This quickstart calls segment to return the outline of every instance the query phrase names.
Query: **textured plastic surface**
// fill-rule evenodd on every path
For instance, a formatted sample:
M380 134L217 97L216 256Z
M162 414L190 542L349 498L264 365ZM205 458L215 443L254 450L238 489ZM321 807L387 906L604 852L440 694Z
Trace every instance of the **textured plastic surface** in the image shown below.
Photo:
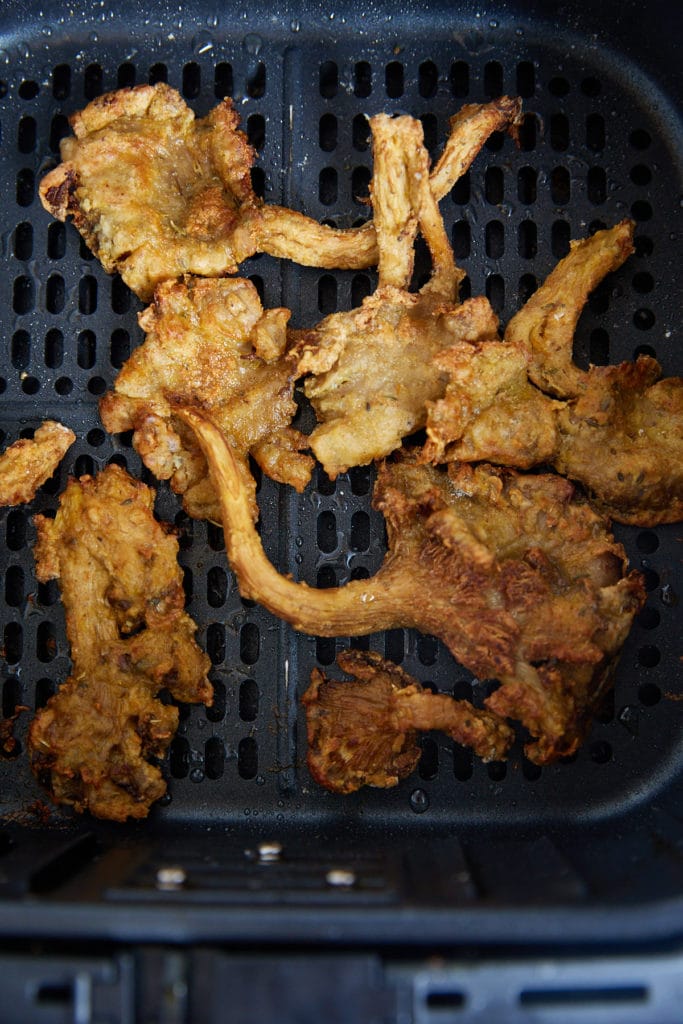
M5 445L54 416L79 435L57 475L26 508L0 510L0 630L3 634L2 712L27 704L16 728L22 751L1 764L0 804L7 821L41 827L41 840L9 827L4 888L9 897L76 883L95 849L87 838L70 845L69 832L90 825L57 811L42 822L42 792L28 771L24 747L28 721L68 673L69 660L57 587L35 583L32 513L54 509L68 473L95 472L113 458L139 474L140 463L127 438L111 438L101 429L96 403L139 340L138 301L90 256L73 228L54 223L36 198L38 180L56 162L69 115L103 90L167 79L201 116L229 92L259 155L254 185L269 199L345 227L362 220L371 164L366 115L404 110L423 119L428 147L437 154L457 108L505 92L523 96L525 115L519 150L508 137L491 138L469 173L440 206L472 294L487 293L504 323L567 250L568 241L631 214L637 222L635 255L595 293L578 327L577 358L585 365L656 353L666 375L681 372L679 242L681 176L680 76L660 42L661 22L642 25L629 4L599 25L582 5L564 6L561 21L551 7L417 8L286 7L278 15L254 5L220 10L197 3L189 13L163 3L35 8L9 2L0 20L1 236L2 242L0 427ZM209 918L215 903L317 903L334 908L350 894L327 879L340 862L336 853L312 863L311 845L324 836L355 868L351 905L365 909L414 903L468 906L604 900L617 909L682 892L683 880L675 854L683 827L675 809L683 771L680 654L680 528L618 529L633 564L645 570L649 599L623 651L612 709L607 709L574 759L540 771L515 748L507 764L482 765L441 736L425 737L419 770L396 789L336 798L313 785L305 768L304 725L297 701L315 664L331 667L336 651L352 643L378 650L438 690L483 699L488 683L470 678L435 640L408 631L337 641L298 636L263 610L239 598L216 527L188 520L163 484L157 502L159 516L178 525L190 612L212 660L216 702L213 709L184 708L168 761L169 793L142 827L96 830L110 870L88 866L96 897L120 904L200 902ZM323 587L376 571L385 549L381 516L370 509L372 471L359 468L331 483L320 473L303 497L264 479L259 491L264 545L279 569ZM374 286L374 273L322 272L260 257L243 264L268 305L288 305L297 327L358 303ZM288 867L274 888L259 875L258 840L297 835ZM192 884L173 892L157 883L158 865L181 864ZM412 850L395 857L376 852L379 835L401 835ZM506 833L508 879L500 869L500 849L480 837ZM504 919L482 916L478 928L491 941ZM181 826L188 833L182 848L156 839ZM534 926L560 939L562 930L549 914ZM214 835L227 831L234 839L212 859ZM111 929L157 927L145 916ZM64 873L49 867L64 847ZM549 826L562 838L560 847L542 834ZM642 929L667 932L667 917ZM301 425L308 430L313 420L302 402ZM255 928L278 930L267 914Z

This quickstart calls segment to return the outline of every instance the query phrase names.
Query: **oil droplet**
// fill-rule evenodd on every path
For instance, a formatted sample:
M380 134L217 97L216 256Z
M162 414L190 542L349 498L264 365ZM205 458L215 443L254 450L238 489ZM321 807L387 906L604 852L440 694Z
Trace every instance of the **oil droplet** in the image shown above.
M290 24L290 30L294 33L298 33L301 29L301 22L297 19L293 19Z
M199 783L203 781L204 777L204 771L199 768L195 768L190 771L189 776L190 780L194 783Z
M217 28L219 24L219 17L216 13L208 16L206 20L206 25L210 28Z
M254 33L250 33L245 36L243 44L246 52L252 56L258 56L263 45L263 41L259 34Z
M670 584L665 584L661 589L660 594L662 603L670 607L676 606L678 602L678 596Z
M192 46L194 53L198 56L200 56L211 51L214 44L211 34L207 31L202 30L192 39Z
M256 776L255 781L257 785L261 786L265 784L265 777L260 774Z
M617 716L618 721L624 726L631 735L637 736L639 731L639 713L638 708L632 705L625 705L620 711Z
M413 791L410 796L410 803L411 807L415 813L423 813L429 808L430 802L428 795L424 789L418 788Z

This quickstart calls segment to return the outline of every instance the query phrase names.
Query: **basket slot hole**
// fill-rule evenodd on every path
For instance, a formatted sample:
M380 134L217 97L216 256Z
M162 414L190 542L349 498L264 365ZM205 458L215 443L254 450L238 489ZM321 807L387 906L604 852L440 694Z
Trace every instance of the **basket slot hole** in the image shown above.
M505 233L503 224L499 221L491 221L487 223L485 231L485 243L486 255L493 259L498 259L503 256L505 247Z
M496 98L502 94L503 90L503 69L501 64L497 61L490 61L485 65L484 72L484 93L490 99Z
M249 143L257 150L261 150L265 144L266 132L266 127L265 118L260 114L253 114L248 117L247 124L247 134Z
M36 145L37 129L36 121L33 117L27 116L21 118L18 125L17 134L17 146L20 153L27 154L32 153Z
M586 120L586 144L588 148L594 152L599 152L603 150L605 145L605 125L604 118L598 114L590 114Z
M39 94L40 88L37 82L30 80L25 80L21 82L18 90L18 94L21 99L28 100L34 99Z
M351 287L351 302L353 307L360 306L365 298L371 294L372 288L370 278L364 274L358 274L353 276Z
M567 168L561 166L553 169L550 176L551 190L551 196L553 203L559 206L564 206L569 202L571 193L571 181L569 172Z
M209 779L214 780L220 779L224 773L225 763L225 748L222 740L218 737L212 737L206 741L204 754L205 770L206 775Z
M607 195L607 182L605 170L601 167L593 167L589 169L587 176L587 194L591 203L598 205L604 203Z
M211 550L216 551L223 551L225 548L225 541L223 529L215 524L211 523L207 523L207 542Z
M486 279L486 294L494 311L500 319L503 313L505 302L505 286L503 277L498 274L489 274Z
M570 137L569 128L569 121L566 115L562 114L554 114L550 120L550 139L551 147L557 151L566 151L569 146Z
M470 202L471 192L471 185L470 172L466 171L454 185L451 194L454 203L461 205L465 205Z
M560 97L565 97L570 91L570 84L568 80L561 76L556 76L551 79L548 84L548 90L553 96Z
M57 687L54 681L48 678L42 678L37 681L35 689L35 709L36 711L46 706L49 700L56 692Z
M338 69L337 64L333 61L326 61L320 65L319 72L319 90L320 94L323 98L330 99L337 95L339 84Z
M371 471L370 466L352 467L349 471L349 477L353 495L364 495L369 493L372 484Z
M534 221L529 220L525 220L520 223L518 230L518 253L521 258L526 259L532 259L536 256L537 250L537 227Z
M456 61L451 64L449 78L451 93L454 98L462 98L468 96L470 88L469 75L469 65L464 61Z
M318 309L323 316L327 316L336 310L337 306L337 280L331 275L323 275L318 282Z
M216 665L220 664L225 660L226 650L226 636L224 626L220 623L212 623L208 626L207 633L207 652L213 664Z
M96 358L96 335L90 330L80 332L77 341L77 361L79 366L83 369L90 369L94 366Z
M537 281L534 275L530 274L525 274L520 277L518 287L518 308L524 305L537 289L538 285Z
M466 259L470 256L471 250L471 233L469 223L464 220L460 220L453 224L452 235L452 247L456 260Z
M355 149L360 152L366 151L370 144L370 132L368 120L363 114L359 114L354 117L352 124L352 144Z
M121 368L129 357L131 350L131 343L128 331L121 329L117 329L111 334L110 345L110 361L112 366L117 369Z
M47 235L47 252L48 258L55 260L59 260L64 257L66 250L66 229L63 223L56 221L49 225Z
M258 626L254 623L245 623L240 630L240 657L243 663L250 665L254 664L258 661L260 653L260 635Z
M201 70L199 65L195 62L189 62L183 66L182 79L182 90L184 98L195 99L199 96L201 89Z
M220 566L213 566L207 574L207 578L206 595L208 604L213 608L218 608L224 606L228 593L228 578L224 569Z
M28 222L23 222L16 227L14 234L14 240L13 247L15 257L22 262L30 259L33 254L33 226Z
M371 178L371 173L368 167L363 166L355 167L352 173L351 185L352 197L355 202L365 206L365 200L368 198Z
M65 283L61 275L53 274L48 278L46 286L46 308L49 313L56 314L61 313L64 307L66 294Z
M589 342L589 360L592 365L607 365L610 360L610 340L608 332L602 328L596 328L591 331Z
M635 149L641 151L648 149L652 140L650 135L645 129L636 129L630 134L629 139L630 145Z
M613 986L558 989L523 989L518 996L520 1005L538 1008L542 1012L543 1008L550 1010L560 1007L572 1007L576 1010L582 1006L592 1006L641 1003L648 1001L648 988L640 985Z
M13 335L11 349L11 359L13 367L21 371L26 369L30 362L31 345L30 336L27 331L18 331Z
M4 635L4 657L8 665L16 665L21 659L23 651L23 631L22 627L19 623L11 622L5 626Z
M504 177L502 169L498 167L490 167L486 169L485 180L485 195L487 202L493 205L498 205L503 201L504 195Z
M257 718L259 705L259 693L257 683L252 679L246 679L240 685L239 694L238 709L239 717L244 721L252 722Z
M404 92L404 71L402 63L396 61L392 61L386 66L385 73L385 84L387 96L393 99L401 97Z
M320 118L319 125L319 148L325 152L331 152L337 147L338 139L338 121L334 114L326 113Z
M536 115L532 113L526 113L522 119L518 134L520 149L525 152L534 150L536 146L538 134L538 121Z
M328 206L333 204L337 201L338 191L338 177L337 172L334 168L328 167L322 169L319 176L319 199L322 205Z
M568 254L570 246L570 226L565 220L558 220L553 223L551 230L551 250L556 259L560 259Z
M49 621L44 621L39 624L36 633L36 651L38 659L44 663L52 661L55 657L57 653L57 638L55 625Z
M168 73L167 66L163 63L158 62L151 66L149 71L148 80L150 85L153 85L161 83L166 83L168 79Z
M26 517L23 511L19 509L11 509L7 515L6 528L6 542L7 548L11 551L19 551L23 549L26 544L27 532L27 522Z
M25 168L18 172L16 180L16 201L19 206L24 207L28 207L33 202L35 187L35 180L33 172L29 169Z
M421 744L422 751L418 765L418 772L421 778L426 781L433 780L438 774L439 765L438 746L434 739L430 737L422 737Z
M188 740L183 737L175 736L170 746L169 763L170 773L174 778L179 779L186 778L189 772L190 762L190 748Z
M238 750L238 773L242 779L249 780L254 779L258 771L258 746L256 740L252 737L246 737L239 741Z
M117 76L118 88L130 88L134 86L136 82L136 70L134 65L130 62L124 62L118 69Z
M317 519L317 545L320 551L324 553L331 553L337 549L339 541L338 540L336 518L332 511L327 510L320 513Z
M370 521L367 512L358 509L353 515L351 520L350 543L351 550L359 552L363 552L368 550L370 543Z
M24 599L24 584L25 578L23 569L19 566L15 565L8 566L5 576L5 601L11 607L20 607Z
M455 778L459 781L467 781L472 777L473 771L473 755L471 749L454 744L453 753L453 771Z
M86 100L92 100L102 93L103 89L103 69L99 64L93 63L86 67L84 75L84 93Z
M403 629L394 629L386 631L385 640L385 658L398 665L403 662L405 654L405 637Z
M426 635L422 635L418 637L417 646L417 653L420 663L426 666L430 666L436 663L438 655L438 640L434 637Z
M71 86L71 70L69 64L60 64L53 69L52 78L52 87L53 97L57 100L63 100L69 97Z
M131 298L131 293L121 278L117 275L112 279L111 288L111 307L113 312L117 314L126 314L130 308Z
M534 95L535 89L535 71L533 63L529 61L522 61L517 65L516 74L516 91L519 96L523 98L529 98Z
M44 361L47 368L54 369L61 367L64 356L64 338L62 332L58 329L51 329L46 335L45 339L44 356Z
M436 116L430 112L419 116L420 121L422 125L424 142L426 148L432 157L438 146L438 124Z
M225 717L227 708L226 691L225 685L219 680L212 680L213 690L213 703L211 707L206 709L206 716L209 721L215 722L222 721Z
M62 114L56 114L51 121L49 137L49 146L51 151L56 154L60 152L60 144L63 139L70 134L70 128L68 120L66 116Z
M518 173L517 185L518 200L525 205L531 205L536 201L537 195L537 189L538 173L535 168L526 166L520 169Z
M316 659L319 664L326 666L330 665L335 661L336 653L336 642L334 638L316 638Z
M214 94L217 99L223 99L233 95L234 83L233 70L231 64L227 62L221 62L216 66L214 78Z
M246 90L249 97L257 99L263 97L266 91L266 65L262 62L256 62L248 73L246 83Z
M372 90L372 69L370 64L366 61L356 62L354 69L354 93L356 97L365 98L369 96Z
M77 458L74 464L74 475L77 477L86 476L90 476L94 474L95 466L94 462L91 456L84 453Z
M421 63L418 70L418 90L421 97L426 98L431 98L435 96L438 88L438 69L436 65L433 61L429 60Z
M13 311L19 315L27 314L33 310L35 302L35 288L33 280L27 276L23 275L15 279L13 291Z

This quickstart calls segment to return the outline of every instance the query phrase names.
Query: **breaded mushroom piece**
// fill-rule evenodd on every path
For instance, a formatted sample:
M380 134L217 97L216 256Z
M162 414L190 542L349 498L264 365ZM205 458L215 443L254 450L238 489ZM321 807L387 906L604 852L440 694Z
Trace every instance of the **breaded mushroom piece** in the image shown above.
M0 506L15 506L31 501L39 488L51 477L64 456L76 439L74 432L56 421L46 420L35 432L33 438L18 440L8 447L0 457Z

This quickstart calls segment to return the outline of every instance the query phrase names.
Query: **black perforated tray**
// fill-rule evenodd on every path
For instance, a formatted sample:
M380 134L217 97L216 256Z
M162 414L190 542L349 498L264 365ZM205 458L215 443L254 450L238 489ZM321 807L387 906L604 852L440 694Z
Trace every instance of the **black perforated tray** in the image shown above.
M2 712L42 706L70 670L57 586L35 583L32 514L55 508L68 473L95 472L113 459L139 475L141 465L127 437L110 437L101 428L96 404L141 336L136 317L140 305L118 278L106 276L72 227L54 223L36 198L39 178L56 163L68 116L103 90L167 79L200 115L229 93L259 154L254 184L266 197L342 227L363 220L371 163L366 115L403 110L422 118L429 149L438 154L451 116L461 105L505 92L523 97L525 115L519 150L508 137L494 136L441 207L458 261L469 273L464 290L488 295L504 323L577 238L629 215L637 220L636 255L596 290L578 327L577 358L583 364L617 362L645 352L658 356L666 376L681 372L680 240L681 166L680 79L662 19L636 18L635 5L623 4L602 21L582 4L532 10L523 5L393 10L332 5L312 9L193 5L190 12L169 3L27 6L10 0L0 14L1 359L0 438L7 445L51 416L74 428L79 438L56 475L27 507L0 511L0 629L3 633ZM683 733L680 626L680 527L616 530L634 564L645 572L649 598L624 648L613 700L574 759L542 770L525 761L517 747L506 764L483 765L442 736L425 736L419 770L394 790L335 797L312 784L305 767L304 722L297 701L315 664L327 667L348 643L380 651L425 683L458 696L486 697L487 681L473 680L434 639L403 630L359 640L301 637L240 596L225 561L221 531L186 517L166 485L160 485L156 510L179 528L189 610L213 662L214 708L185 708L166 766L169 792L143 825L112 829L55 810L46 821L36 803L45 797L28 771L24 747L30 712L18 721L19 755L0 764L0 805L6 820L5 890L11 899L42 889L71 901L88 889L100 915L78 917L82 931L136 932L148 918L116 917L113 905L186 901L204 907L183 935L246 929L226 907L291 905L287 917L267 919L268 935L291 934L293 906L346 904L364 910L339 934L395 932L377 906L467 909L473 933L494 940L504 921L471 910L565 903L588 912L597 899L621 913L657 898L677 899L683 885L680 860ZM302 497L264 478L259 491L264 545L280 570L322 587L375 572L385 550L382 517L370 509L373 471L361 467L331 483L320 472ZM333 310L350 308L374 287L374 272L318 272L261 256L242 266L269 305L288 305L294 326L308 326ZM562 927L549 911L529 925L538 937L603 932L619 939L612 917ZM281 875L262 876L251 853L262 838L282 842ZM64 926L39 901L10 928L56 931ZM157 885L157 868L184 860L188 883L173 893ZM353 894L339 894L326 876L330 866L354 867ZM675 931L667 911L663 920L642 916L641 935ZM456 937L458 914L422 934ZM181 829L186 837L182 847L161 838ZM302 402L300 426L310 430L313 418Z

